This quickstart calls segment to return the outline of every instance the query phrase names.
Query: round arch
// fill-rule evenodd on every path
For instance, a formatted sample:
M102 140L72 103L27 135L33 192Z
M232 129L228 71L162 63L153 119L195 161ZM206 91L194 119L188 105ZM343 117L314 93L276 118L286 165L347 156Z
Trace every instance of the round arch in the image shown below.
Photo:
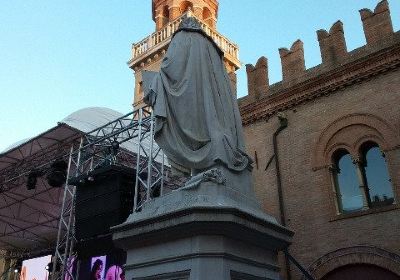
M316 170L325 167L329 161L329 155L333 147L331 143L333 138L336 137L340 138L340 141L347 141L347 143L341 142L352 149L351 150L356 151L361 142L367 140L367 139L376 141L384 150L390 150L400 144L400 135L386 121L376 116L369 114L351 114L342 117L334 121L324 129L318 138L314 147L311 160L313 170ZM357 131L357 136L352 132Z
M330 272L321 278L321 280L344 280L365 279L372 279L399 280L399 276L390 271L380 267L374 265L366 264L353 264L342 266Z
M373 246L354 246L336 250L328 253L318 259L309 267L308 271L317 279L324 279L323 277L328 275L334 271L338 271L347 266L354 266L363 264L367 267L377 267L397 276L400 278L400 256L392 252Z
M206 20L212 17L212 14L209 8L205 7L204 6L202 13L202 19L205 20Z
M162 11L162 15L163 17L168 19L169 17L169 7L170 6L166 5L164 7L163 5Z
M188 11L189 9L193 10L193 3L190 1L182 1L179 6L180 8L181 13L184 13Z

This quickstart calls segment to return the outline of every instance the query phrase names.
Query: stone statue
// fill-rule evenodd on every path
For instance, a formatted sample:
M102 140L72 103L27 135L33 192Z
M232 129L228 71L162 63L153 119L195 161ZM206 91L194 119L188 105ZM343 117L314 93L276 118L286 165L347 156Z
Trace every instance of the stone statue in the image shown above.
M127 259L126 270L128 279L184 279L193 280L216 279L222 280L243 279L280 279L277 260L279 251L285 249L291 241L292 232L280 226L273 217L264 213L256 198L252 185L250 165L251 161L244 151L241 122L237 103L230 87L230 82L224 66L222 52L208 36L202 31L198 22L193 18L186 18L174 36L158 73L144 72L143 77L146 102L152 106L156 121L155 140L165 153L172 167L190 171L191 177L183 187L155 199L148 200L139 211L132 213L125 223L112 228L114 241L117 246L127 251Z
M244 151L244 145L241 120L237 103L230 85L230 81L223 62L223 53L210 37L203 31L199 23L195 18L187 17L182 22L174 35L164 58L159 72L143 72L143 78L145 94L144 101L152 106L156 117L155 134L155 140L165 153L172 167L186 173L193 175L222 166L232 172L240 172L246 169L250 168L251 160ZM212 177L215 172L207 175Z

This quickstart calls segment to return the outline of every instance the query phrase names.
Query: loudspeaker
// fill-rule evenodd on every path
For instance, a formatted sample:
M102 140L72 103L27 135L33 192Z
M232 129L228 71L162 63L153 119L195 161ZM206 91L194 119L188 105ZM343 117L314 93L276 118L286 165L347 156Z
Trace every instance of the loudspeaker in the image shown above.
M87 175L76 178L70 183L77 186L76 196L75 219L75 225L76 235L78 242L82 242L86 239L92 239L98 236L108 234L110 227L123 223L133 210L135 175L134 169L112 165L95 170Z

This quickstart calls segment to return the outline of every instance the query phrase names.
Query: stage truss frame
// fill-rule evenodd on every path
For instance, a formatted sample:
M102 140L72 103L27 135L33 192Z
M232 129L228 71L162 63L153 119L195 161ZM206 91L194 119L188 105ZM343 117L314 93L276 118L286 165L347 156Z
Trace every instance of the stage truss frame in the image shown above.
M74 274L72 268L76 255L73 247L77 241L75 235L75 206L76 186L71 184L77 177L90 179L90 173L97 168L107 165L120 165L134 168L136 173L133 211L139 210L144 204L152 198L153 188L160 187L160 195L164 194L166 184L170 190L177 187L172 183L167 184L164 180L166 173L164 166L164 155L162 151L153 140L155 129L155 120L151 107L144 107L138 109L83 135L78 149L70 147L69 162L59 223L56 248L53 259L52 280L69 278L73 280L77 279L78 271ZM135 147L135 153L130 152L126 149L127 145ZM59 272L56 271L57 265L61 268Z

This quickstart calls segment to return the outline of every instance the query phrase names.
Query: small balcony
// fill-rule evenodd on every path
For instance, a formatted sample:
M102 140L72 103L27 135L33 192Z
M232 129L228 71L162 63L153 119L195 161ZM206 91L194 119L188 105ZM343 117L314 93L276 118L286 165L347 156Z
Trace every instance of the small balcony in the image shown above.
M128 62L129 67L133 68L140 64L144 60L160 49L168 45L171 40L172 36L179 26L184 17L188 16L195 17L191 11L189 11L168 24L160 30L155 32L137 43L132 45L132 58ZM239 59L239 49L237 45L233 43L216 31L214 30L201 20L196 17L199 21L205 33L211 37L219 47L223 50L225 59L237 69L241 66Z

